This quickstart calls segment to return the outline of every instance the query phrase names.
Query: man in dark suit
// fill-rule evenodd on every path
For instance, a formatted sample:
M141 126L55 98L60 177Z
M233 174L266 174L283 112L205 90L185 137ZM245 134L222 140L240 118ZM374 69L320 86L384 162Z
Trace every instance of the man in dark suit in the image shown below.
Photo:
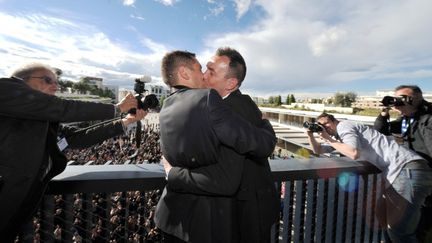
M15 71L12 78L6 78L0 79L0 200L0 237L2 242L9 242L13 241L20 228L21 224L29 219L36 209L50 180L65 169L67 160L61 151L67 147L78 147L80 143L91 145L102 141L110 137L123 133L123 126L142 118L144 114L141 110L137 116L130 116L122 120L112 122L111 124L84 130L66 132L66 137L58 137L59 122L66 122L100 120L114 118L118 112L125 112L137 106L136 100L131 94L116 105L59 99L54 94L58 87L57 78L53 69L46 65L34 63L25 66Z
M256 121L259 128L242 119L227 106L215 90L201 89L189 89L205 87L202 78L201 66L191 52L175 51L166 55L162 62L162 75L165 82L176 90L171 96L166 99L160 114L161 148L165 157L174 166L173 171L168 173L168 184L164 191L156 209L155 219L156 225L165 233L165 242L239 242L235 208L236 202L234 195L237 191L240 181L243 168L244 156L267 157L272 153L276 142L274 133L269 122L265 120ZM201 188L204 193L197 194L193 192L178 190L176 183L171 183L171 174L187 172L181 168L188 169L200 168L218 162L226 164L214 172L221 180L214 181L203 176L190 177L193 181L182 182L197 185L211 184L208 188ZM215 188L224 192L218 196L214 195Z
M266 157L259 157L247 155L244 165L240 187L236 195L237 201L237 205L236 209L239 226L240 238L240 242L251 243L255 242L260 243L269 242L271 226L275 223L279 215L280 203L279 195L276 190L268 161ZM245 77L246 73L246 65L244 59L236 50L229 48L219 48L216 53L207 64L207 69L204 75L204 80L206 87L215 88L228 106L234 111L255 125L260 123L262 115L259 109L249 96L241 94L238 89ZM224 195L224 191L214 186L215 181L224 180L217 173L221 167L230 166L222 162L195 169L177 168L174 167L169 174L168 185L178 191L185 191L198 194L207 193L210 191L216 195ZM212 182L208 184L201 183L197 184L194 180L199 177L207 179L202 181Z

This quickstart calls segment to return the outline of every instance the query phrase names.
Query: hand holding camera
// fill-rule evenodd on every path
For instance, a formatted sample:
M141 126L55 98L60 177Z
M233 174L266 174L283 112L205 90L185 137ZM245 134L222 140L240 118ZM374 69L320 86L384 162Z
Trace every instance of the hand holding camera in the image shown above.
M134 98L137 103L136 108L129 109L129 116L135 116L135 118L139 118L143 113L147 114L147 110L156 108L159 104L157 97L153 94L149 94L144 96L145 91L145 83L139 79L135 79L135 83L134 88L135 94ZM140 119L137 122L135 137L136 141L136 145L137 151L128 158L135 158L138 154L138 148L140 147L141 139L141 127L142 125Z
M120 102L115 105L119 108L120 112L124 113L129 111L130 109L137 108L138 103L136 98L130 93L128 93Z
M319 123L306 121L303 123L303 127L307 129L309 131L313 133L314 132L319 132L323 131L323 130L322 126Z
M322 125L316 122L312 122L306 121L303 123L303 127L307 129L307 133L308 137L314 141L315 141L315 139L313 133L318 133L320 139L326 142L330 142L335 141L327 132Z
M145 83L143 82L139 79L135 79L134 91L136 92L135 97L137 104L136 108L139 109L146 111L149 109L152 109L156 108L159 104L159 102L154 94L149 94L145 96L144 97L145 87ZM128 113L135 114L137 109L133 108L128 111L130 112Z

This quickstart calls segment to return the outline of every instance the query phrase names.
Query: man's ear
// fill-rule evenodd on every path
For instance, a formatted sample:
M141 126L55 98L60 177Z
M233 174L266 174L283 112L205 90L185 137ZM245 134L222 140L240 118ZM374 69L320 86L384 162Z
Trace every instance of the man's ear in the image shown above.
M189 70L184 66L180 66L178 70L178 73L180 77L184 80L189 80L189 72L188 72Z
M231 91L235 90L236 88L237 90L238 84L239 83L237 79L237 78L229 78L227 81L227 88Z

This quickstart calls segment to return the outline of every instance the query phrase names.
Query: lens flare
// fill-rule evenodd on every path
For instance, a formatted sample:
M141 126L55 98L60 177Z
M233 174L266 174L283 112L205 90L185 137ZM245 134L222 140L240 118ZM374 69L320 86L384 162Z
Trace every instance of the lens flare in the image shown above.
M347 192L352 192L358 189L358 176L355 174L351 172L343 172L338 175L337 181L340 188L341 189Z

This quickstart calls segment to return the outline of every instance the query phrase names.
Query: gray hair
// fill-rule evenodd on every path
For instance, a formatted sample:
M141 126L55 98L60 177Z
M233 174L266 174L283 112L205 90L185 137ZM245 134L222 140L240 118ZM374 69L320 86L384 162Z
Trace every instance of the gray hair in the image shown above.
M30 64L26 64L20 67L14 71L13 72L11 76L13 76L22 79L26 81L34 72L44 70L51 71L57 78L57 70L50 66L45 64L39 63L28 63Z

